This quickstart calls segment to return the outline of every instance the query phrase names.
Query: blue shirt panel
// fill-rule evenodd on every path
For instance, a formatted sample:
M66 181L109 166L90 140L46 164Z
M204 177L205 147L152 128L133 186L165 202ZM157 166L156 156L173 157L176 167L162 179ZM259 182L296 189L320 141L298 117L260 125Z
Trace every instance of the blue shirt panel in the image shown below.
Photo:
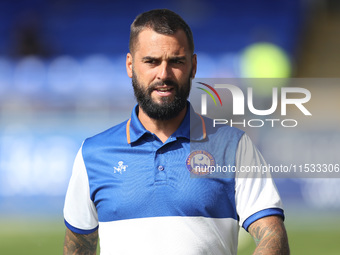
M213 128L209 119L204 118L207 130L207 137L203 140L199 139L203 130L201 117L188 110L184 120L177 131L163 144L155 135L144 129L137 116L137 105L132 113L129 131L131 143L127 143L127 121L120 124L100 134L85 140L83 147L83 157L89 180L91 198L96 206L99 221L104 222L137 218L168 216L200 216L218 218L232 218L237 220L235 201L235 181L233 177L227 178L191 178L190 173L186 166L186 160L190 154L196 147L208 151L215 159L219 165L228 164L235 165L235 156L239 140L244 132L231 127ZM125 171L115 171L120 161L125 167ZM193 138L190 143L190 134Z

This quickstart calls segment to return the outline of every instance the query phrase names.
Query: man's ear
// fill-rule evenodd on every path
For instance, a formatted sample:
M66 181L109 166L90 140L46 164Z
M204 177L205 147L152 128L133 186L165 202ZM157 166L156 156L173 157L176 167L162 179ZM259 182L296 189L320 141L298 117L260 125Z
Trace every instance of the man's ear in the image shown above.
M131 79L132 77L132 71L133 61L132 54L130 53L128 53L126 59L126 66L127 74Z
M192 59L192 69L191 78L195 78L196 73L197 69L197 55L195 54L193 54Z

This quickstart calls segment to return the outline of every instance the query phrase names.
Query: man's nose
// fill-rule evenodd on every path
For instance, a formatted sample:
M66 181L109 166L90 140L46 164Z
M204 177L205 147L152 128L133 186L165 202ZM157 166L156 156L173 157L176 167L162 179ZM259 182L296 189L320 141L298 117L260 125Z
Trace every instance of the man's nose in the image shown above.
M171 73L172 73L170 65L165 61L163 61L159 67L158 76L157 78L164 81L165 80L169 79L171 77Z

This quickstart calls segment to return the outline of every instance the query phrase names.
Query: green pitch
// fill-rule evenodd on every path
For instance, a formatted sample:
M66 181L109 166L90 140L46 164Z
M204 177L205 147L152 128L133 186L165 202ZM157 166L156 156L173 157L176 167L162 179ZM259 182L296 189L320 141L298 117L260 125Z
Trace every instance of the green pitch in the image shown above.
M37 219L33 220L15 219L0 219L0 253L6 255L58 255L62 254L65 229L62 219L54 220L50 220L46 219L38 221ZM291 250L291 254L304 255L304 254L313 255L335 255L339 254L340 248L340 221L338 216L334 215L333 216L304 218L292 217L286 221L286 225L288 233ZM250 236L246 233L242 233L241 236L238 255L247 255L251 254L255 246Z
M1 254L8 255L20 255L24 254L29 255L34 254L38 255L49 254L62 254L63 238L64 228L61 222L50 220L44 220L40 222L35 219L33 220L28 220L18 219L20 220L9 219L5 220L1 218L0 223L0 248Z

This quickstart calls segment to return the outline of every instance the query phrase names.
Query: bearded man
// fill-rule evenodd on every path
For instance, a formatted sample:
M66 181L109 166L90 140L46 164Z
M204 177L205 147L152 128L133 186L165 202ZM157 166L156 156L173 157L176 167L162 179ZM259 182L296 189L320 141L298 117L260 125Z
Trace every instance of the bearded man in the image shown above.
M127 75L132 79L135 96L138 103L133 110L130 119L84 141L76 157L72 175L65 200L64 213L65 223L67 227L63 254L96 254L98 235L100 236L100 254L163 254L180 255L237 254L238 232L240 226L244 228L253 236L257 246L254 254L289 254L287 237L283 222L284 216L280 199L272 179L267 178L191 178L188 163L197 153L190 153L190 144L218 143L210 151L200 152L200 157L212 158L212 153L219 164L228 163L238 168L242 165L261 165L266 164L260 154L243 131L230 127L213 128L209 119L193 113L192 107L187 100L190 90L190 80L195 77L197 64L192 33L189 27L181 17L172 11L163 9L149 11L139 15L131 25L130 42L126 62Z

